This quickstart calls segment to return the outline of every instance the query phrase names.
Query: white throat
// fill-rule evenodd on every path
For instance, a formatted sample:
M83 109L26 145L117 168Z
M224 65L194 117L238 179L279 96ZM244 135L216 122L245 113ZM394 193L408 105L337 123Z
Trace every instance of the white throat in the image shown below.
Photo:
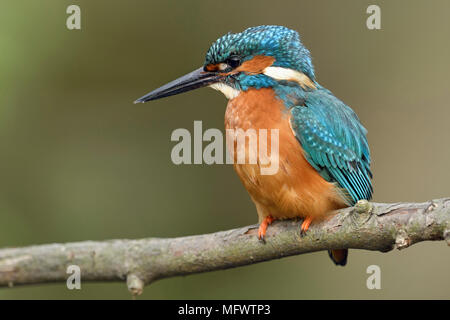
M215 83L208 86L223 93L227 99L231 99L230 100L235 98L240 94L240 90L238 90L226 84L219 82L220 83Z

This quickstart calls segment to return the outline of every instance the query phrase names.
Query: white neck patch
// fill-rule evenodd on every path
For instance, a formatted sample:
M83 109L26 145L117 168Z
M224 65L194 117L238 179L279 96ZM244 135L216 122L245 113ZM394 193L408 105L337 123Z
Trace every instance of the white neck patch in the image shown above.
M264 74L274 79L279 80L294 81L296 82L305 89L308 88L316 89L314 82L307 76L303 73L299 71L287 68L279 67L267 67L263 70L263 74ZM217 82L208 86L223 93L227 99L231 100L235 98L239 95L241 91L234 88L222 82Z
M228 85L220 82L218 82L210 85L208 86L223 93L227 99L231 99L230 100L235 98L240 94L240 90L235 89Z
M307 76L303 73L299 71L287 68L279 67L275 67L269 66L271 67L266 67L263 71L264 74L274 79L279 80L294 81L300 84L304 88L308 87L315 89L316 87L313 81Z

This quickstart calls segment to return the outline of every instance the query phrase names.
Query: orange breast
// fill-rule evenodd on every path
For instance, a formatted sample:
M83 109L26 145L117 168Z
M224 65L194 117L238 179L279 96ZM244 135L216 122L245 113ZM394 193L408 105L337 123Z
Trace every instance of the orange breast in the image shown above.
M268 131L267 148L271 150L270 135L271 129L278 129L279 135L279 158L278 169L274 174L268 175L261 174L262 160L256 151L257 163L245 163L237 164L237 157L239 153L237 141L228 144L229 151L234 152L234 166L237 173L256 205L260 221L269 215L279 219L298 217L317 219L324 217L330 211L338 208L345 207L345 203L339 196L333 184L326 181L319 174L307 161L304 156L304 151L292 131L289 123L290 113L284 106L282 100L276 98L274 91L268 87L263 89L250 89L245 92L241 92L239 96L229 101L225 116L225 128L234 130L241 129L245 131L252 129L259 133L261 128ZM254 152L251 144L246 143L244 147L247 154ZM258 134L258 145L262 136Z

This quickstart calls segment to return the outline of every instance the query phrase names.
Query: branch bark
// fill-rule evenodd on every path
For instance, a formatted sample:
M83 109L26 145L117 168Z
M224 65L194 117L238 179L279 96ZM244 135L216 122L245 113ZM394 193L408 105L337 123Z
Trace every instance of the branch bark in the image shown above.
M126 281L129 290L135 295L142 293L144 285L149 284L157 279L236 267L288 256L329 249L354 248L387 252L396 247L402 249L418 242L432 240L446 240L450 246L450 197L423 203L402 203L386 204L361 201L354 207L340 210L328 220L312 225L305 236L300 236L300 220L275 221L268 229L265 244L258 240L256 235L257 225L204 235L174 238L150 238L135 240L86 241L73 243L40 245L20 248L10 248L0 249L0 286L24 285L63 281L69 276L66 272L68 265L78 265L81 270L81 281Z

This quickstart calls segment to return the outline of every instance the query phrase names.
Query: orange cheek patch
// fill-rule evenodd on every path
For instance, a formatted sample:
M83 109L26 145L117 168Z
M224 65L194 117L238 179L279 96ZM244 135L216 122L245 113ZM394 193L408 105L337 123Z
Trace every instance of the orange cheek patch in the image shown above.
M274 57L259 55L260 56L256 56L250 60L246 61L240 66L233 71L238 72L245 72L251 74L258 74L263 73L263 70L268 67L272 65L275 61Z
M263 73L264 69L270 66L275 62L275 58L268 56L259 55L254 57L250 60L246 61L241 65L235 69L230 72L223 74L227 75L234 74L240 72L244 72L250 74L258 74ZM221 71L220 67L221 63L216 64L209 64L205 66L206 71L211 72L216 72Z
M209 64L205 67L206 71L212 72L220 70L219 68L219 64Z

